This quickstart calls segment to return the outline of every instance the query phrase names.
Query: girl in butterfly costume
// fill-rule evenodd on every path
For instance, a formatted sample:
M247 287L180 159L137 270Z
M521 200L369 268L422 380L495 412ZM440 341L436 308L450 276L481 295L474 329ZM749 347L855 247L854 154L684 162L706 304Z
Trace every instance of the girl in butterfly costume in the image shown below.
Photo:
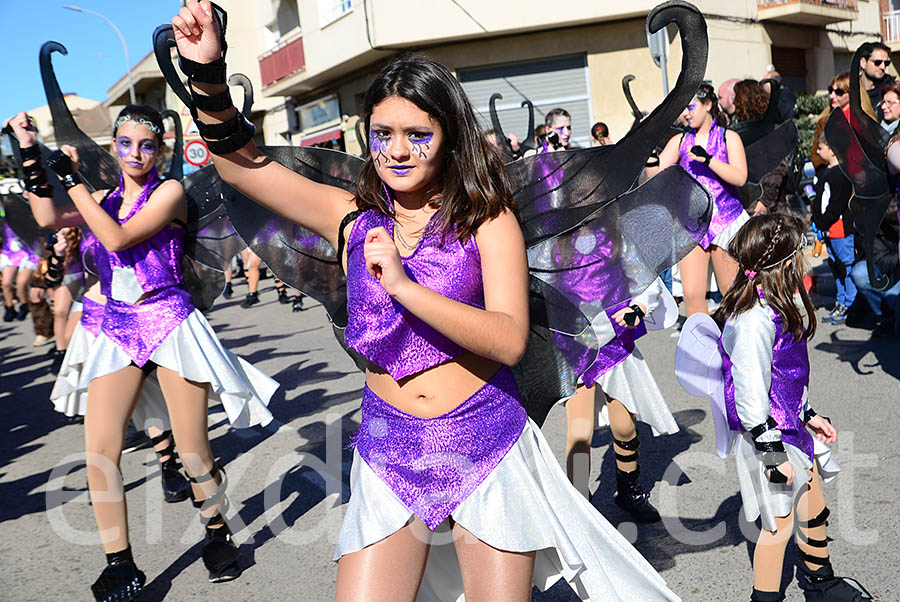
M741 267L733 287L727 292L715 317L724 326L718 339L718 326L706 314L695 314L685 323L676 357L676 374L690 393L709 395L713 403L719 453L723 458L733 450L746 520L760 519L762 527L753 557L754 585L751 602L784 601L780 588L784 551L797 521L796 541L799 554L798 581L808 601L845 602L873 599L854 580L834 576L829 557L825 523L828 515L820 480L830 480L840 470L826 445L836 440L837 432L828 419L817 414L808 400L809 368L807 342L814 334L817 321L814 308L802 284L804 228L800 219L781 215L764 215L751 218L735 235L728 250Z
M464 592L476 599L528 599L533 582L544 588L564 576L583 599L676 599L652 568L567 482L538 428L527 418L509 367L522 357L528 336L528 274L524 242L500 161L479 134L475 115L457 80L445 68L425 59L404 59L388 65L370 86L365 105L370 147L355 194L306 179L263 156L251 141L253 128L232 108L225 81L223 18L208 2L190 2L172 21L182 69L188 76L194 112L222 178L246 196L329 241L347 272L347 344L368 361L360 428L354 437L355 454L351 477L352 494L337 547L337 599L456 600ZM455 545L428 545L435 530L453 532Z
M688 107L689 131L681 136L671 138L659 158L661 168L677 163L694 175L713 195L715 202L715 212L707 234L694 251L679 263L687 315L699 312L707 313L705 293L708 280L708 266L711 259L719 289L726 292L734 278L736 267L726 250L731 239L748 217L738 196L737 187L743 186L747 180L747 164L744 147L740 137L736 132L726 129L716 95L711 85L703 83L697 89L694 101Z
M183 187L176 181L161 182L155 163L161 151L163 128L161 116L148 107L126 107L117 119L113 135L121 174L117 188L92 194L78 176L78 152L67 145L46 160L75 205L61 208L53 204L52 192L28 116L21 112L11 123L20 146L27 187L38 223L45 226L87 225L96 237L95 258L101 292L107 298L99 333L79 375L89 390L85 424L88 478L91 492L118 492L110 502L92 495L94 512L107 554L107 566L91 588L97 601L130 600L140 591L146 578L134 564L128 537L125 502L117 467L125 429L147 374L155 371L165 397L175 437L192 484L192 496L207 528L202 555L212 581L231 580L240 574L236 549L225 521L224 475L212 456L207 431L208 400L212 396L221 401L232 424L239 427L268 423L272 418L265 406L278 384L223 348L185 288L181 265L187 212Z
M9 323L15 319L24 320L28 312L28 287L33 271L37 267L39 259L21 240L13 231L5 221L3 225L2 244L0 251L0 280L2 280L2 290L5 304L4 321ZM15 307L15 301L17 296L20 303L18 313Z

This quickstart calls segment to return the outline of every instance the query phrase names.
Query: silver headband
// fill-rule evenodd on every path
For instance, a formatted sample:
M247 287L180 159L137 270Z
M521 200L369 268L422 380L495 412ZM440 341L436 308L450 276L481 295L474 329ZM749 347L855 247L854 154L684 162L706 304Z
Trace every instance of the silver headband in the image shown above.
M783 263L792 258L799 252L806 248L808 243L806 237L801 235L801 239L800 242L795 250L785 257L773 263L759 268L757 272L769 269L777 266Z
M119 127L128 121L132 121L136 124L140 124L145 126L152 132L158 135L162 134L158 126L145 118L136 118L127 114L119 117L115 124L115 130L118 131Z

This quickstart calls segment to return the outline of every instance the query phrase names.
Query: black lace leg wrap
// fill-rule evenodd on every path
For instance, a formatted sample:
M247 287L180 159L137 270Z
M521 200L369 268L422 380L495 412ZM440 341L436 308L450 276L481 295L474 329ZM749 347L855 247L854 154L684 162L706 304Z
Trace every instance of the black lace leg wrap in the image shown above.
M159 435L150 439L154 447L163 442L169 443L163 450L155 450L160 463L162 487L165 501L169 503L175 503L188 499L191 495L191 488L190 483L181 473L181 466L174 445L174 439L171 431L165 431ZM167 459L163 460L167 455Z
M640 442L638 435L628 441L623 441L613 438L615 445L632 453L620 453L614 449L614 453L617 460L621 462L637 462L639 455L638 448L639 450Z
M190 482L201 484L214 480L217 473L222 472L222 479L213 495L203 500L199 500L192 496L192 504L201 511L201 519L206 527L202 557L209 574L209 580L213 582L229 581L236 578L242 573L238 563L238 550L232 539L232 535L225 521L224 514L228 508L228 500L225 494L227 487L227 481L224 472L218 464L214 464L213 469L208 473L195 477L189 477ZM216 514L209 517L203 516L202 512L214 506L219 506Z

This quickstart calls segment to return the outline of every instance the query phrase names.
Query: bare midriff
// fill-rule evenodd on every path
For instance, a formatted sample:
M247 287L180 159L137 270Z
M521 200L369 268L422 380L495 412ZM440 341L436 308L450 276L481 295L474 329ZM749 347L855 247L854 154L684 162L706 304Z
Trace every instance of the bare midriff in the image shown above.
M100 290L100 284L97 280L83 295L83 297L100 304L106 305L106 298Z
M449 361L421 372L396 381L382 369L370 364L366 374L366 384L373 393L399 410L421 418L433 418L449 412L466 400L485 385L501 368L501 364L470 352L464 352Z

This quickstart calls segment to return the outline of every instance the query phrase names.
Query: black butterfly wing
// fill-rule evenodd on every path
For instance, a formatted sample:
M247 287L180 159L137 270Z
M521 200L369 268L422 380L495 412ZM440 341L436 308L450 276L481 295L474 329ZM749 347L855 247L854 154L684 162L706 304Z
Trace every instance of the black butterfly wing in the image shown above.
M224 196L229 215L239 234L246 243L278 277L290 286L301 291L322 303L332 320L339 326L346 326L346 281L335 249L323 238L251 201L238 191L226 185ZM309 147L261 147L260 152L295 172L314 181L355 192L358 176L363 164L363 159L342 152Z

